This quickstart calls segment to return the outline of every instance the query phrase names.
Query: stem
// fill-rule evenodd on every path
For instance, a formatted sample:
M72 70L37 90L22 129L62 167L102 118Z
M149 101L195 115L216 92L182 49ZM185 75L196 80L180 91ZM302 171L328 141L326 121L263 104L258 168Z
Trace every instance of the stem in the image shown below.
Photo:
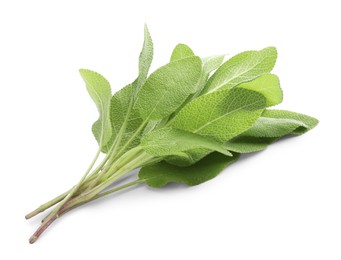
M139 127L129 139L125 144L118 152L116 155L114 153L113 155L110 159L109 163L114 161L118 158L123 154L125 149L129 146L134 139L144 128L148 122L148 120L143 121Z
M59 218L60 217L71 210L76 208L87 203L98 199L111 194L127 188L132 186L140 184L146 181L143 179L138 179L134 181L133 181L118 187L112 189L102 193L98 194L89 200L85 202L82 202L78 204L76 204L70 207L68 204L68 203L62 208L59 214Z
M47 228L49 225L59 217L61 213L65 213L78 205L81 205L95 199L110 193L98 194L103 190L109 186L123 175L132 170L139 167L144 164L154 159L153 157L147 154L139 147L135 147L127 152L121 157L117 160L115 164L111 166L107 166L103 171L104 172L108 171L111 175L104 182L95 187L90 191L83 193L76 197L72 198L74 194L81 185L93 166L95 162L98 157L100 150L97 154L86 173L81 180L70 192L52 212L44 219L44 221L38 229L32 236L29 241L33 244L39 237Z
M83 176L76 186L74 186L68 194L60 203L59 205L55 207L53 211L46 217L41 225L37 230L31 237L29 241L31 244L35 242L43 232L47 229L50 224L58 218L58 213L59 211L70 198L71 198L81 185L93 167L99 156L101 151L100 147L94 158Z
M114 143L109 150L106 156L102 162L95 170L91 175L92 176L93 176L99 172L107 162L110 158L111 153L115 150L115 143ZM85 191L89 191L90 190L96 185L99 178L100 178L101 174L99 174L95 177L94 177L88 186Z
M29 242L31 244L33 244L40 236L48 227L53 222L57 219L57 216L52 216L50 219L45 222L44 223L44 224L40 226L36 232L30 237Z
M26 219L29 219L44 211L57 203L63 200L67 195L71 191L68 191L64 193L55 198L48 202L40 206L35 210L25 216Z
M128 158L123 158L124 156L122 157L122 162L124 162L128 159L130 160L129 162L124 164L125 165L120 164L119 166L117 166L112 167L107 171L112 175L106 179L100 184L87 193L84 193L70 201L70 207L72 207L80 203L87 202L89 201L114 182L128 172L129 172L154 159L155 158L149 155L144 152L141 152L143 153L137 156L137 157L133 159L129 156L126 157L130 157ZM137 148L140 148L136 146L133 150ZM131 151L128 151L125 155L129 153Z
M71 189L67 191L51 200L43 204L36 209L25 216L26 219L29 219L33 217L51 207L61 201L70 193ZM95 175L92 173L86 181L84 181L83 185L86 186L89 182L95 178ZM85 191L81 189L83 188L79 188L77 193L76 194L81 191Z
M25 216L26 219L29 219L33 217L51 207L61 201L71 192L74 187L71 188L71 189L67 191L53 199L43 204L36 209ZM87 182L92 180L95 178L95 174L99 172L109 158L109 156L107 155L98 167L91 173L90 178L83 184L85 185L88 183ZM98 158L99 154L97 153L95 158L90 166L94 164L95 160Z

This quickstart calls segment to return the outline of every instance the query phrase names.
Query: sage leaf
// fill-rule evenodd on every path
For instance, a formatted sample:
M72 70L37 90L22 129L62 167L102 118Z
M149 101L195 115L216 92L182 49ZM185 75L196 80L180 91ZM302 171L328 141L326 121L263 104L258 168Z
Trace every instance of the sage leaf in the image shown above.
M92 129L95 136L101 148L107 144L111 138L112 134L112 129L110 119L110 102L112 94L111 93L111 88L109 82L101 75L96 72L90 70L82 69L81 68L80 73L82 77L85 82L87 90L90 96L95 103L99 112L99 119L95 123Z
M204 72L208 75L219 67L222 63L225 57L225 55L215 55L217 56L213 56L207 57L202 59L203 67Z
M150 166L146 166L141 169L139 173L139 179L144 180L149 187L159 188L164 186L171 182L176 183L182 183L186 185L191 186L198 185L212 179L222 172L222 170L230 164L239 159L239 155L235 153L232 157L229 157L219 153L215 152L207 156L195 164L188 167L181 167L169 164L163 161Z
M318 124L318 120L312 117L302 114L284 110L265 110L262 115L251 128L237 137L229 141L226 145L229 150L241 153L248 153L263 150L270 144L287 135L300 135L314 128Z
M142 50L139 57L139 75L137 79L136 85L135 96L139 90L143 85L145 82L147 78L149 69L151 65L153 57L153 44L151 36L148 29L147 25L145 25L144 30L144 41L143 45Z
M173 120L172 125L173 127L195 133L205 136L209 136L221 142L225 142L245 131L252 126L261 114L265 107L266 103L264 96L254 91L240 88L218 91L199 97L191 102L182 109Z
M155 130L145 136L141 140L141 147L148 153L155 156L160 157L171 155L176 155L180 152L183 152L191 149L200 148L205 148L222 153L226 155L232 155L224 146L224 145L208 137L205 137L189 132L183 130L168 127Z
M151 74L144 85L140 90L137 96L136 107L139 111L141 116L144 120L160 120L172 114L186 99L190 94L196 91L198 81L199 81L201 73L201 62L200 58L195 56L171 62L160 68Z
M273 47L269 47L258 51L248 51L238 54L227 61L222 65L219 68L212 76L205 87L205 92L211 92L215 91L219 89L230 89L243 82L246 82L256 78L263 74L269 73L273 68L275 64L277 57L277 50Z
M174 49L171 56L170 62L172 62L186 58L190 57L195 55L191 48L184 44L178 44Z
M281 103L283 99L283 94L281 89L280 86L279 80L277 76L273 74L265 74L251 81L245 83L241 83L238 87L256 91L257 92L261 93L266 99L266 106L269 107L274 106Z

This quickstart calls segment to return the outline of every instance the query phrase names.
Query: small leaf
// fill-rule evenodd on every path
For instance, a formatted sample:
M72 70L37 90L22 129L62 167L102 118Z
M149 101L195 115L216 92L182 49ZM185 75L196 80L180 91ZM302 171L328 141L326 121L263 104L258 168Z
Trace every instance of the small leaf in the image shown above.
M202 92L205 86L206 85L211 72L218 68L220 66L224 59L224 55L219 55L221 56L213 56L202 59L203 68L200 80L198 85L197 92L195 95L195 96L199 96Z
M186 99L190 94L196 91L198 81L199 81L201 73L201 62L200 58L195 56L172 62L160 68L151 74L144 85L138 93L136 103L136 107L139 111L141 116L144 120L159 120L168 116L176 110Z
M276 105L281 103L283 99L283 94L281 89L280 86L279 80L277 76L273 74L265 74L251 81L238 85L238 88L243 88L251 90L253 90L262 94L266 99L266 103L267 107L275 106Z
M139 173L139 179L143 180L150 186L155 188L159 188L164 186L171 182L183 183L184 184L190 186L198 185L212 179L218 175L224 168L239 158L239 154L234 154L233 157L228 157L222 154L216 153L212 153L193 165L188 167L180 167L166 163L167 162L160 162L153 165L143 167Z
M184 107L177 115L172 123L173 127L195 133L205 136L209 136L221 142L225 142L234 137L240 134L252 126L259 117L265 107L265 98L257 92L240 88L237 88L232 90L226 90L218 91L199 97Z
M290 134L299 135L304 133L312 129L318 124L318 120L312 117L303 114L282 110L265 110L262 115L251 128L239 136L229 141L226 145L229 150L241 153L247 153L262 150L266 148L270 144L282 137Z
M215 91L219 89L230 89L239 84L245 82L252 80L263 74L269 73L273 68L275 64L277 57L277 50L273 47L269 47L258 51L248 51L238 54L227 61L214 73L210 79L205 87L204 92L211 92Z
M231 155L225 148L225 146L210 138L205 137L192 133L177 129L170 128L168 127L155 130L145 136L141 140L141 147L148 153L155 156L161 157L171 155L176 155L183 152L191 149L200 148L204 148L208 149L222 153L226 155Z
M109 82L105 78L99 74L90 70L81 69L80 72L81 75L86 84L86 87L90 96L95 103L99 112L99 119L95 123L92 129L101 147L101 148L107 144L110 139L112 135L112 131L109 113L110 113L110 108L111 90Z
M170 62L172 62L183 59L188 57L195 56L194 52L188 46L184 44L178 44L174 49L171 56Z
M202 59L203 67L203 69L208 76L212 71L213 71L217 69L222 63L225 57L225 55L216 55L218 56L213 56L207 57Z
M145 82L147 78L149 69L151 65L153 57L153 44L151 36L148 29L147 25L145 25L144 30L144 41L143 45L142 50L139 57L139 75L137 79L135 94L135 96L141 87L142 87Z

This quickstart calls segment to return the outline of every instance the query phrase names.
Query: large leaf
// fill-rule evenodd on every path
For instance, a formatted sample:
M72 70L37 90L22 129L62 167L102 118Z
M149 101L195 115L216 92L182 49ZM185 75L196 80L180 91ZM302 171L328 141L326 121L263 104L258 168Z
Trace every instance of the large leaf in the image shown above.
M263 74L269 73L273 68L275 64L277 57L277 50L273 47L269 47L258 51L249 51L243 52L233 57L224 63L212 76L205 87L204 92L211 92L215 91L219 89L230 89L239 84L245 82L252 80Z
M195 55L193 51L187 45L183 44L178 44L174 49L171 56L170 62L171 62L183 59L189 57L193 56Z
M267 107L274 106L281 103L283 99L283 94L281 89L280 86L279 80L277 76L273 74L265 74L251 81L238 85L238 87L256 91L257 92L261 93L266 99L266 103Z
M254 91L240 88L238 88L231 90L227 90L217 91L200 97L196 99L183 108L174 119L172 123L173 127L206 136L212 137L221 142L225 142L234 137L240 134L252 126L261 114L265 106L265 98L260 94Z
M196 91L197 87L197 82L199 81L201 73L201 61L199 57L194 56L191 57L172 62L160 68L150 75L143 87L140 90L137 96L136 107L139 111L142 118L146 120L159 120L168 116L174 112L186 99L190 94Z
M111 90L109 82L105 78L99 74L91 70L81 69L80 72L81 75L86 84L86 87L88 91L90 96L95 103L99 112L99 119L95 123L93 129L94 134L101 148L107 144L111 138L112 134L112 129L110 119L110 110Z
M290 134L299 135L304 133L312 129L318 124L318 120L312 117L303 114L282 110L265 110L262 115L251 128L239 136L226 143L229 150L241 153L249 153L265 149L270 144L282 137Z
M161 157L172 155L177 155L180 153L193 149L200 148L204 148L208 149L222 153L226 155L232 155L225 149L224 145L208 137L204 137L196 134L181 130L167 127L155 130L145 136L141 140L141 147L148 153L154 156Z
M149 69L151 65L153 57L153 43L147 25L145 25L144 30L144 41L142 49L139 58L139 75L137 79L135 93L136 94L141 87L142 87L145 82L147 78Z
M188 167L180 167L173 165L169 164L166 162L160 162L153 165L143 167L139 173L139 178L145 181L148 185L152 187L159 188L164 186L171 182L176 182L185 184L189 186L192 186L200 184L214 178L227 166L239 158L239 154L234 154L233 157L228 157L222 154L216 153L212 153L201 160L195 164Z

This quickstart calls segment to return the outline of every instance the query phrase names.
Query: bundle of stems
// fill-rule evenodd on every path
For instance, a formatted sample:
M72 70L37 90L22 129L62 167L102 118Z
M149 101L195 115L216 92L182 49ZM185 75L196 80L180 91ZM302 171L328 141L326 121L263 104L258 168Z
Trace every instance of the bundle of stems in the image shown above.
M79 183L67 191L53 199L43 204L33 211L25 216L26 219L29 219L57 204L57 205L42 221L41 225L28 241L33 244L49 226L52 223L66 213L71 210L86 203L121 190L144 182L144 179L137 179L121 186L104 191L120 178L135 169L158 161L158 159L146 153L140 147L136 147L131 149L120 156L120 152L114 153L108 153L101 163L94 169L93 168L100 154L100 150L97 152L95 157Z

